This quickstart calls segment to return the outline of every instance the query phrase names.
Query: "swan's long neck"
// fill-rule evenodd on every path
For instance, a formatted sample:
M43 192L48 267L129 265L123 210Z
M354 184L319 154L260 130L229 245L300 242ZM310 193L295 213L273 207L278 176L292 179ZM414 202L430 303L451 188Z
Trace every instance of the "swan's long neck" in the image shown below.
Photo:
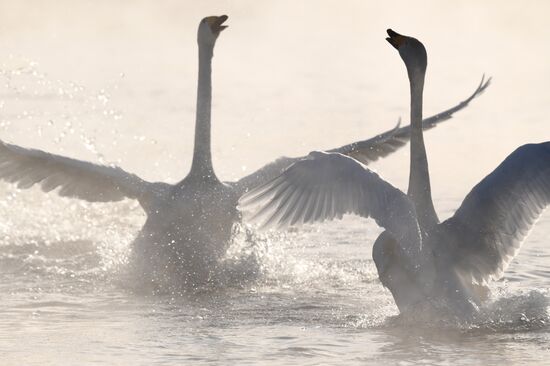
M424 80L424 73L409 73L411 100L411 150L410 171L408 193L415 205L419 222L421 228L426 229L432 227L439 222L432 202L428 162L423 138L422 117L423 94Z
M212 86L211 75L212 71L213 45L205 45L199 43L199 70L197 96L195 137L193 161L189 175L204 180L213 180L218 181L213 169L211 153L211 112Z

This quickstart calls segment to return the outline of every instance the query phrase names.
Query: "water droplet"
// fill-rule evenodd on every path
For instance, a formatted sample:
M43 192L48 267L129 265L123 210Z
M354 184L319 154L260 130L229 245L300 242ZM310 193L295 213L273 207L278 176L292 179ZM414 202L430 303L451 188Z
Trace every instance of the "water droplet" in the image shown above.
M109 99L105 93L105 90L102 89L97 96L97 99L104 105L106 105L108 103Z

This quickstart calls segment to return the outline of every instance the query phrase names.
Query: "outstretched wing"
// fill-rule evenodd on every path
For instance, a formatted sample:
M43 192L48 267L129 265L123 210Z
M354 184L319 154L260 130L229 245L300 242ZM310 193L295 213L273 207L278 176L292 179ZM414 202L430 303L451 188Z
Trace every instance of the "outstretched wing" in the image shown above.
M457 247L452 250L457 269L464 275L469 275L480 284L492 279L498 279L519 250L523 241L543 211L550 203L550 142L523 145L507 157L496 169L473 188L454 215L443 224L457 240Z
M390 154L402 147L410 140L410 126L400 127L400 121L397 126L374 137L366 140L356 142L337 148L327 151L334 153L338 153L349 156L357 160L366 165ZM281 174L284 170L292 164L304 158L305 157L288 158L290 157L282 157L269 164L231 184L234 186L240 196L255 187L265 183ZM480 95L490 84L491 78L485 81L484 76L479 86L469 98L449 109L423 120L423 129L426 130L433 128L441 122L450 119L455 112L459 111L468 105L470 101Z
M66 197L72 197L94 202L118 201L127 198L141 199L147 191L149 183L144 181L137 176L126 172L120 168L100 165L48 153L39 150L23 148L0 141L0 179L17 184L18 188L25 189L37 184L46 192L59 188L58 195Z
M365 164L375 161L388 155L396 151L408 143L410 139L410 125L399 128L399 123L396 128L385 132L368 140L357 142L331 150L327 152L335 152L350 156ZM485 80L485 76L483 76L479 85L473 93L467 99L452 107L444 111L423 120L422 125L424 131L434 128L441 122L451 119L455 113L463 109L475 98L483 93L490 84L491 78Z
M266 165L254 172L246 176L235 182L226 182L235 188L238 196L241 196L252 189L273 179L279 175L287 168L295 162L303 158L304 157L297 157L293 158L287 157L281 157L276 160Z
M264 227L274 226L281 227L317 222L339 218L348 213L372 218L393 235L399 243L410 243L405 250L413 252L421 248L420 234L413 205L407 196L360 163L353 159L343 155L334 153L312 152L307 158L297 162L285 170L283 174L246 194L239 200L239 207L244 211L245 219L258 222Z

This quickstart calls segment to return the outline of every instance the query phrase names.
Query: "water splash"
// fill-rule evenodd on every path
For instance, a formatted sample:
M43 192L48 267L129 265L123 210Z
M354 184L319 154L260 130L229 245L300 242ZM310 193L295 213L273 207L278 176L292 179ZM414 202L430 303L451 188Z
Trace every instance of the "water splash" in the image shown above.
M105 160L95 134L99 133L103 135L110 132L109 141L112 145L116 145L119 138L118 128L113 128L123 117L123 113L112 105L111 93L118 88L120 79L96 92L74 82L55 79L40 70L38 63L22 57L11 56L8 60L3 60L0 64L0 93L3 97L0 103L0 108L3 112L0 118L0 127L4 133L1 138L5 139L12 135L17 139L20 134L26 137L35 136L40 140L48 139L63 150L69 139L71 143L77 143L94 156L97 161L104 164ZM91 131L87 128L90 124L96 127Z

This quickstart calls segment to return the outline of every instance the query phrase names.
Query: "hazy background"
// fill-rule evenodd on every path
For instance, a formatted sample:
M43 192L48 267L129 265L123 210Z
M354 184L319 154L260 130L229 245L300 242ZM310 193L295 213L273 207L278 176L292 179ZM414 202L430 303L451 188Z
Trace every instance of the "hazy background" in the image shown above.
M408 86L404 66L394 49L384 41L386 27L421 39L428 49L429 63L425 93L425 115L433 114L465 98L475 88L483 72L495 79L486 94L445 126L427 134L427 144L436 200L449 194L461 196L518 145L550 139L547 119L550 97L546 90L550 72L547 46L550 33L547 16L550 5L543 1L509 2L498 1L422 2L395 1L390 5L361 1L276 1L158 1L2 1L0 6L0 63L9 64L11 57L37 62L36 69L50 79L82 85L87 96L104 91L109 98L107 110L115 110L118 118L97 119L97 114L78 119L107 161L118 162L126 169L152 180L175 180L184 176L191 162L197 65L196 26L203 15L228 13L230 27L219 37L214 60L213 155L216 170L223 179L235 179L282 155L302 155L314 149L329 148L370 136L393 126L400 115L408 123ZM5 98L2 119L13 123L0 137L27 146L37 146L83 158L93 159L75 136L67 136L64 143L52 147L51 142L36 135L37 125L47 133L51 130L44 118L12 118L13 99ZM375 166L382 175L404 186L408 169L407 149ZM44 113L55 103L34 104L29 100L20 107L27 112ZM63 123L57 115L54 124Z
M174 182L184 177L190 167L193 145L197 60L196 28L203 16L227 14L229 27L218 38L213 66L213 157L216 174L224 180L235 180L282 155L297 156L367 138L393 127L400 116L408 123L409 89L404 65L395 50L385 40L387 27L422 40L429 57L424 103L426 117L454 105L474 92L483 73L494 78L486 93L451 120L426 135L435 204L443 219L456 209L468 191L520 144L550 140L549 1L392 1L388 3L365 1L76 1L0 0L0 140L97 162L114 163L146 179ZM379 284L371 255L372 243L380 231L374 223L354 218L258 239L256 249L262 275L257 283L190 298L135 295L119 274L132 239L143 223L144 214L136 203L88 204L44 194L37 189L22 192L0 183L0 358L1 365L36 365L83 364L136 365L198 363L202 361L225 364L439 364L541 364L548 361L548 311L550 280L548 242L550 215L546 212L502 281L492 285L495 296L480 327L418 330L427 324L397 325L390 318L398 313L390 294ZM405 189L408 177L408 147L371 166L393 184Z

